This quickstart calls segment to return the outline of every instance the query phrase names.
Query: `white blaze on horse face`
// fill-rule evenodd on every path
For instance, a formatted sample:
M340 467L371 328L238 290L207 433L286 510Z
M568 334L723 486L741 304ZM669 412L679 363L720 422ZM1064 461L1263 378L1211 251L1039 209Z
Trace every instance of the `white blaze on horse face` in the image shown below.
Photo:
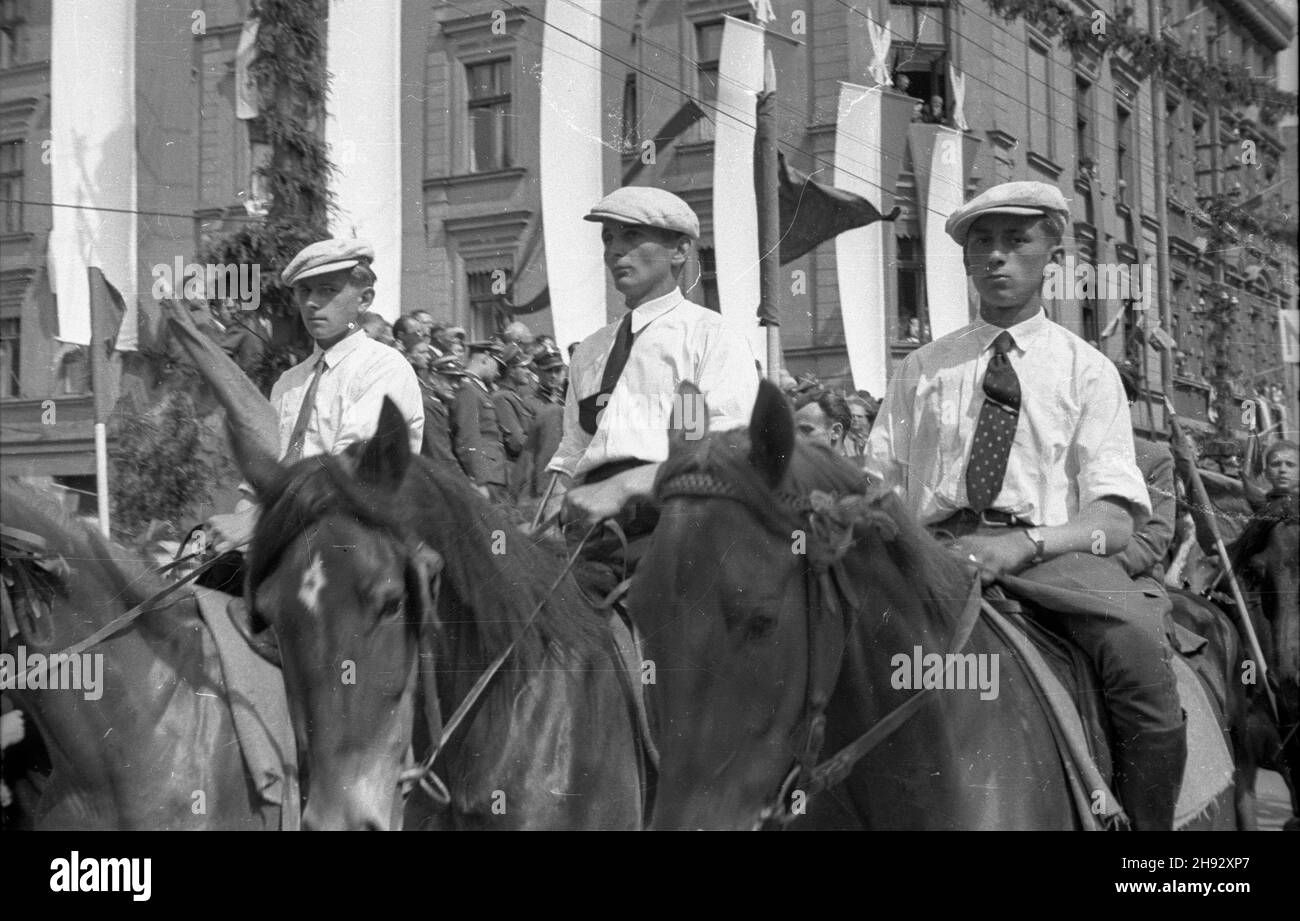
M314 615L318 615L320 594L326 583L323 570L323 563L318 552L313 557L310 565L303 573L298 593L298 597L308 612Z

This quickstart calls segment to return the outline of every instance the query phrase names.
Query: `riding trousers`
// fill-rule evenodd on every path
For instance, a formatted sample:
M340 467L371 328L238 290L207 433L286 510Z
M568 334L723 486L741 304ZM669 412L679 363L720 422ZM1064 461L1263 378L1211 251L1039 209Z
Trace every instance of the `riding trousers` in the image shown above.
M1148 580L1140 583L1129 577L1116 558L1073 551L999 580L1011 596L1032 606L1032 614L1051 630L1075 642L1090 658L1102 684L1114 737L1119 744L1140 734L1177 729L1183 721L1164 623L1171 604L1166 594ZM1013 532L1015 528L966 525L949 519L936 527L954 536L1000 536Z

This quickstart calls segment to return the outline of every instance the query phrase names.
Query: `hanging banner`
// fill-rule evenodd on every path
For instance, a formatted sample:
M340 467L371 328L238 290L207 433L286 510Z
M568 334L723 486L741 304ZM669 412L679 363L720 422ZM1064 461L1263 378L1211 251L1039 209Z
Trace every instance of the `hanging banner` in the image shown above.
M1300 309L1286 309L1280 308L1278 312L1279 316L1279 324L1280 346L1282 361L1289 364L1300 364Z
M605 275L599 225L582 220L592 206L604 196L603 155L604 119L601 106L601 0L546 0L540 93L540 181L542 221L545 235L545 266L556 342L564 354L568 344L580 341L606 324Z
M967 283L961 248L943 231L948 216L965 202L965 178L973 161L978 141L955 129L933 124L914 123L909 126L909 137L916 176L918 210L920 214L925 250L925 276L932 339L937 339L970 323L970 308Z
M841 233L835 238L838 291L846 344L855 389L864 389L877 396L884 393L889 370L888 291L886 234L894 233L892 224L879 221ZM867 87L841 82L835 144L835 188L879 203L882 211L890 206L901 163L899 155L888 156L883 138L901 137L908 122L912 100L878 86Z
M336 171L331 179L338 207L331 219L331 232L335 237L365 239L375 251L374 269L378 279L371 309L392 323L401 311L402 261L401 238L402 217L401 170L402 138L400 112L402 86L400 60L401 0L329 0L327 67L331 75L324 136Z
M51 3L50 124L49 162L51 175L52 225L47 244L50 284L57 297L58 340L86 346L91 343L91 310L88 269L96 266L123 298L125 310L115 348L127 352L137 347L137 191L135 92L135 0L105 0L95 3Z
M728 16L724 26L717 81L716 111L705 110L714 122L713 219L717 283L721 315L748 337L754 355L766 367L765 334L757 322L756 311L760 298L760 281L757 201L754 180L755 109L764 74L764 29Z

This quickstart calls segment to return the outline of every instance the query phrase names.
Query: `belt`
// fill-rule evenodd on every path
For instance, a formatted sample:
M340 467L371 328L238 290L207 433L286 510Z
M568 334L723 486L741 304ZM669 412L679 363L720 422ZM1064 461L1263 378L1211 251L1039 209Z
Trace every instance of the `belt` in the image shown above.
M1021 519L1010 513L993 509L987 509L982 512L977 512L972 509L967 508L958 511L948 518L932 527L942 528L949 525L961 524L1013 528L1021 527L1026 528L1035 526L1030 522Z

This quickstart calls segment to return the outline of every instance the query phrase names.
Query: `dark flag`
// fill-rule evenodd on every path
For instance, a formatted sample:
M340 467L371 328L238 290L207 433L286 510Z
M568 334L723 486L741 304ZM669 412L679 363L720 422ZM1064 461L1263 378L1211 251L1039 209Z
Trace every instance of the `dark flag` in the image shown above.
M896 205L888 215L883 215L871 202L857 195L814 181L810 177L787 165L784 155L778 154L779 174L780 236L780 263L784 265L802 256L823 242L851 229L868 225L877 221L894 221L902 210Z

